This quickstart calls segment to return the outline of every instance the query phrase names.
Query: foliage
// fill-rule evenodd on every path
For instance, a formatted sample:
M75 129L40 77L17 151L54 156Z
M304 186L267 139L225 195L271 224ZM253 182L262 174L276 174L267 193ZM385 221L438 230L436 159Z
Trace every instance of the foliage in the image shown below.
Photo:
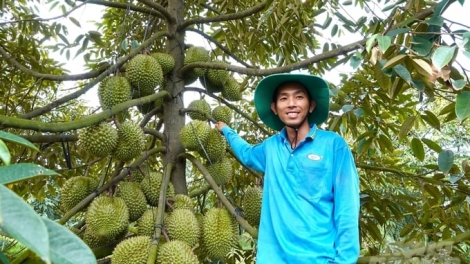
M421 252L422 260L431 261L444 257L465 258L468 251L467 216L470 210L469 135L470 98L469 69L458 58L470 58L470 24L455 23L446 11L450 6L469 7L461 0L420 1L361 0L349 1L239 1L223 0L201 1L67 1L49 0L43 7L36 1L3 1L0 26L0 94L4 94L0 114L0 159L3 163L0 174L18 181L2 191L19 204L18 197L33 202L37 210L50 218L61 217L59 224L81 224L81 211L94 197L88 197L73 210L65 212L56 207L60 197L58 190L68 178L79 175L100 178L99 193L111 192L118 182L139 171L145 174L151 171L165 172L171 163L171 181L177 193L189 193L197 203L197 212L202 213L221 203L235 212L240 206L247 186L262 184L262 176L237 162L228 148L227 154L233 162L233 179L223 186L215 186L202 168L207 161L203 152L186 153L177 136L183 125L189 121L187 105L192 101L203 97L212 106L227 105L234 111L232 127L251 143L256 143L275 133L258 122L252 99L254 88L261 77L274 73L300 71L324 76L347 65L354 70L330 79L331 109L329 120L320 127L342 134L351 147L361 179L361 262L371 257L392 257L401 252ZM127 61L139 53L148 54L162 51L174 56L175 66L155 92L161 92L125 102L105 111L98 106L87 106L82 101L109 75L125 75ZM125 118L139 122L146 135L146 146L141 157L127 163L116 161L112 157L96 158L83 151L77 143L78 130L103 122L109 122L118 127ZM191 83L187 76L197 68L228 70L239 84L244 99L235 101L202 88L199 82ZM237 263L250 262L255 253L256 232L238 215L237 219L246 232L240 237L247 239L231 252L231 261ZM210 52L211 61L184 65L184 51L191 45L203 46ZM32 163L59 172L61 176L37 177L22 169ZM81 59L87 72L70 74L63 63L55 60L57 54L66 60ZM81 11L83 7L103 9L102 17L92 17L93 29L87 28ZM420 251L424 245L444 243L453 244L447 252L434 251L426 255ZM32 238L15 238L36 253L41 252ZM32 219L43 226L51 222L30 214ZM199 36L205 43L195 43L191 36ZM360 40L345 44L351 35ZM53 18L48 12L60 14ZM228 65L215 62L224 60Z

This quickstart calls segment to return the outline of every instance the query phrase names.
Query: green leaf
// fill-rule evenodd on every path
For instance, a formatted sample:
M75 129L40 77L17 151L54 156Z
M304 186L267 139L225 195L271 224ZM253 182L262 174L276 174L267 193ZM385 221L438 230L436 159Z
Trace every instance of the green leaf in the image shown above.
M440 130L440 122L438 118L433 113L429 111L425 111L425 114L421 116L424 121L437 130L441 131Z
M382 144L388 151L393 152L394 150L393 144L389 138L389 137L383 134L380 134L379 137L379 143L382 147Z
M452 167L454 159L454 155L453 151L449 150L444 150L440 152L438 156L438 165L439 169L443 172L449 172Z
M444 19L441 17L434 16L424 22L429 25L442 26L444 23Z
M397 29L391 30L386 33L385 36L393 37L397 35L406 33L412 30L409 28L399 28Z
M459 120L462 120L466 118L470 115L470 91L465 91L458 94L456 99L455 108L455 112Z
M466 80L465 79L455 80L451 79L452 84L454 89L459 90L460 90L465 87L466 83Z
M439 200L441 196L439 189L435 186L434 185L426 184L425 183L424 188L432 197L437 199Z
M8 148L2 140L0 138L0 160L3 161L4 165L9 165L11 160L11 155L8 149Z
M345 6L352 5L352 0L348 0L344 2L343 5Z
M408 71L406 67L401 64L394 66L393 69L401 78L409 84L410 84L412 80L410 72Z
M46 262L50 264L49 249L49 238L47 229L41 218L35 212L25 201L4 185L0 185L0 225L3 231L16 240L34 252Z
M391 43L391 37L387 36L378 36L376 37L380 50L385 53L386 50L390 47Z
M366 49L367 53L371 53L370 52L373 46L378 35L379 34L374 34L374 35L367 39L366 44Z
M357 69L360 65L362 60L363 59L355 55L353 56L351 56L350 61L350 65L353 69Z
M431 149L438 153L440 153L442 150L442 148L435 142L429 139L425 138L421 138L421 141L425 144Z
M81 27L80 22L78 20L73 17L69 17L70 21L78 27Z
M419 91L424 91L425 87L425 85L423 81L414 79L411 81L411 85L417 89Z
M27 179L39 176L49 176L58 175L58 173L52 170L47 169L41 166L36 164L26 163L21 163L17 164L13 164L8 166L0 166L0 184L7 184Z
M442 67L446 65L450 62L453 57L456 50L456 46L448 47L450 46L442 46L438 48L437 48L433 54L432 56L432 60L433 64L438 70L442 69Z
M6 141L18 144L31 149L39 152L39 149L33 144L27 140L22 137L6 132L2 131L0 131L0 139L2 139L5 141Z
M414 36L412 39L411 43L412 43L411 49L423 56L424 56L428 55L431 50L433 46L433 43L428 39L424 37L418 36Z
M322 26L323 29L329 28L327 27L330 25L332 21L332 17L328 17L324 22Z
M395 66L402 62L407 56L408 55L402 54L401 54L394 57L387 61L383 67L383 69L393 68Z
M411 147L413 154L418 160L423 161L425 157L425 154L423 145L421 141L417 138L413 138L411 142Z
M74 263L97 263L96 258L91 250L83 241L67 228L49 219L44 218L43 220L46 227L49 235L50 251L50 256L53 263L73 264Z
M405 138L413 126L416 118L416 116L410 116L405 120L400 128L399 135L399 139Z
M331 36L333 37L337 34L338 30L338 26L336 23L332 28L331 32Z
M4 264L10 264L10 263L7 257L0 251L0 262L2 262Z

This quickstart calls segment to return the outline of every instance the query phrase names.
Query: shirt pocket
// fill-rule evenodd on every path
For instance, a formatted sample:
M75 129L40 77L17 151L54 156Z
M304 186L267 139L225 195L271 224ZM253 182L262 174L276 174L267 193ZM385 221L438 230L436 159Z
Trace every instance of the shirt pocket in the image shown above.
M329 189L331 185L328 181L328 175L327 177L328 170L326 167L316 166L309 163L300 164L299 174L297 177L297 191L298 195L309 201L317 201L321 199L324 195L328 194L332 191Z

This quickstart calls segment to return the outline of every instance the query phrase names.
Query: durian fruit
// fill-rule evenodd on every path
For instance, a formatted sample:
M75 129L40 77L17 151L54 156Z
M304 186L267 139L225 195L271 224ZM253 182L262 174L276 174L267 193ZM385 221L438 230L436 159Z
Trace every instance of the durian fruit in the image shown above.
M174 200L173 207L176 209L185 209L194 210L194 202L189 196L182 194L176 194Z
M210 61L210 56L209 51L204 48L205 47L197 46L192 46L185 51L184 66L185 66L192 63L199 62L206 62ZM191 71L186 74L187 77L191 77L196 78L204 75L206 71L206 69L202 68L192 68Z
M153 237L155 228L155 223L157 215L157 210L156 206L151 208L147 209L143 214L137 221L137 235L142 236L146 236Z
M126 70L127 77L132 88L144 94L148 95L153 93L158 85L161 85L163 82L163 73L162 68L157 60L153 56L143 54L139 54L134 57L127 63Z
M208 163L205 166L208 171L211 175L215 182L219 185L223 185L232 179L232 163L230 159L224 155L221 160L213 163L212 164Z
M60 188L61 200L61 206L64 211L69 211L85 198L93 192L98 186L98 180L92 177L79 176L75 176L66 180L62 187Z
M128 264L130 263L135 264L146 264L148 259L151 242L151 238L148 236L135 236L126 239L118 243L114 249L111 256L111 264Z
M116 105L127 101L131 99L131 87L127 78L122 76L107 76L100 84L98 90L98 95L100 104L103 109L108 109Z
M208 137L203 143L204 149L198 151L200 155L211 162L216 162L222 159L223 158L226 151L226 144L225 137L221 134L219 130L215 128L212 128L209 133Z
M209 104L206 100L202 99L198 99L200 100L193 100L193 101L189 103L188 108L191 108L199 111L203 113L195 112L188 112L188 115L194 120L200 120L205 121L206 119L207 121L210 116L211 112L211 108Z
M192 210L186 209L175 209L167 218L165 222L165 227L171 240L178 240L182 241L186 243L192 247L198 243L201 231L198 221L195 215Z
M117 190L115 194L116 197L120 197L124 200L129 211L129 222L133 222L140 218L146 210L147 206L146 198L138 183L132 182L121 181L118 186Z
M203 242L209 256L213 258L221 259L225 259L230 250L236 246L238 241L238 225L234 219L226 209L220 208L211 208L205 213L203 220Z
M101 240L97 237L95 233L88 228L86 228L83 234L83 236L82 240L92 249L98 248L105 245L111 241Z
M212 93L217 93L222 92L223 88L223 86L221 85L216 85L211 82L210 81L207 76L207 71L206 74L198 78L204 88L209 92Z
M134 182L139 183L143 180L145 176L149 174L152 170L148 163L143 163L140 165L140 169L137 169L137 168L130 173L125 179L126 181L130 181Z
M114 156L117 160L124 161L128 161L140 155L145 145L145 137L142 128L137 124L131 121L126 121L121 124L118 130L118 142L116 148L114 152Z
M232 111L230 107L223 105L218 105L220 106L216 106L212 111L212 116L216 121L220 121L225 123L228 125L232 124L231 123L232 115Z
M117 145L118 139L118 132L111 124L107 123L100 123L100 124L84 128L79 131L78 136L78 144L81 149L86 152L94 156L100 157L104 157L111 153L115 149Z
M149 176L142 180L140 186L146 198L148 204L152 206L158 206L160 191L162 183L163 178L163 174L160 172L150 172ZM175 194L173 184L170 182L167 187L166 198L174 198Z
M91 203L86 213L85 220L87 228L87 232L91 232L92 236L96 238L101 243L108 243L120 237L127 232L129 221L129 212L124 200L120 197L98 196Z
M221 69L208 69L206 75L207 79L213 84L217 86L222 86L229 80L230 76L229 72L227 70ZM221 65L228 66L229 64L225 62L221 61L213 61L216 63Z
M197 257L192 250L190 246L183 242L177 240L173 240L161 245L158 251L157 256L157 263L162 264L196 264L200 263Z
M255 227L259 226L261 210L262 198L262 188L261 188L257 186L253 187L250 186L246 189L245 194L242 203L242 207L244 211L247 220L249 224Z
M191 150L197 150L201 149L201 144L206 141L209 136L209 131L210 133L211 128L207 122L199 120L193 120L186 124L181 130L179 135L182 144L186 149Z
M223 86L222 94L225 99L229 101L238 101L242 99L242 94L240 89L240 85L236 80L234 77L230 77L226 83Z
M168 73L173 69L175 65L175 61L173 57L169 54L160 52L156 52L151 54L150 55L158 61L162 69L163 75L167 74Z

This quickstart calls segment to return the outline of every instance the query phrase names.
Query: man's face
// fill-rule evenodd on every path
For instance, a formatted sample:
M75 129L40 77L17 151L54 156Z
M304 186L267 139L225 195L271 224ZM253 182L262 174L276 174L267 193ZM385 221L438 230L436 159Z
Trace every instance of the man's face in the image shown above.
M286 125L294 127L298 127L306 120L306 116L314 110L315 106L315 102L309 100L309 97L305 89L302 85L298 83L293 82L284 84L277 89L278 91L277 96L275 102L271 103L271 108L274 113L279 116L280 120Z

